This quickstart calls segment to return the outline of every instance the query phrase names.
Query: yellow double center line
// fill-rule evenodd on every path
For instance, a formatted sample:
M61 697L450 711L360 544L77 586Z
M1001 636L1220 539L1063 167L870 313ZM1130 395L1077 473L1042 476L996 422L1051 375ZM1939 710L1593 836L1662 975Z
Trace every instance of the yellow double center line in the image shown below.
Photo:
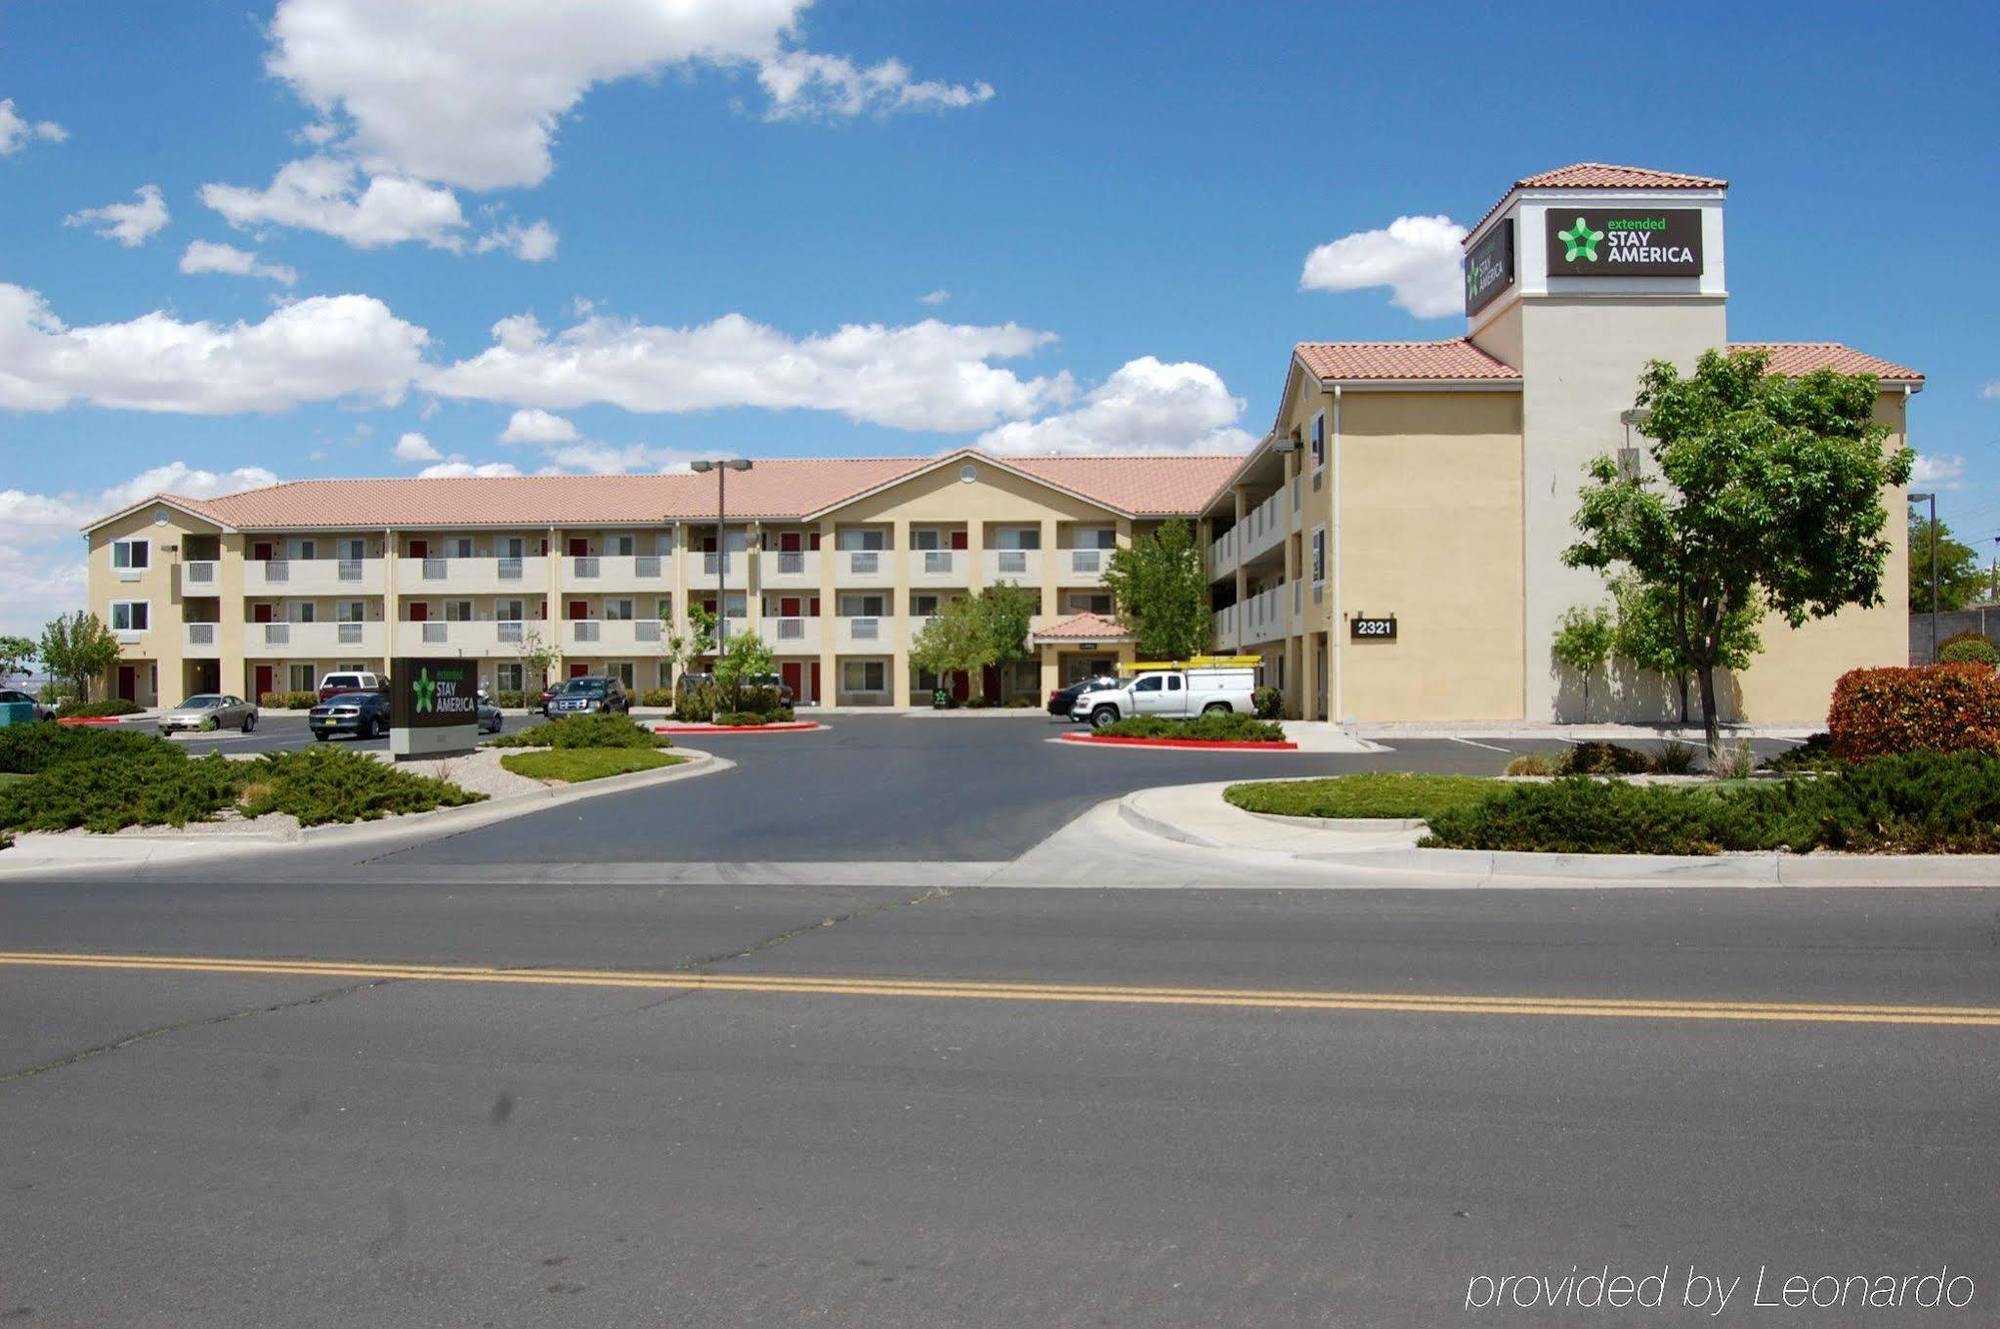
M0 951L0 967L86 969L168 973L254 975L622 989L1126 1005L1208 1006L1271 1009L1680 1020L2000 1026L2000 1007L1665 1000L1102 985L964 980L737 975L668 971L636 971L149 955Z

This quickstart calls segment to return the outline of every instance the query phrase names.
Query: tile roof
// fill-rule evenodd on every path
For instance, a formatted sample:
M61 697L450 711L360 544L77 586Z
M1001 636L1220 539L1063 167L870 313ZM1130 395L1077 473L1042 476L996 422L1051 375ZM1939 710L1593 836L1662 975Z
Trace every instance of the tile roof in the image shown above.
M335 529L442 526L532 528L572 524L616 525L711 517L717 508L717 475L673 473L648 475L333 479L295 481L206 500L168 494L155 496L235 529ZM993 457L968 449L941 457L759 460L749 471L729 473L727 513L739 518L797 518L824 510L932 466L963 456L1009 467L1123 513L1145 516L1198 513L1240 459L1234 456Z
M1379 380L1520 380L1520 372L1478 348L1466 337L1430 342L1299 343L1294 353L1308 370L1323 380L1352 381Z
M1795 377L1823 368L1829 368L1844 374L1868 373L1884 381L1921 383L1925 377L1922 372L1833 342L1731 342L1728 350L1763 350L1770 353L1769 373Z
M1717 178L1603 163L1577 163L1518 179L1468 232L1466 242L1503 206L1516 189L1611 189L1726 190L1728 181Z
M1091 612L1083 612L1036 626L1031 633L1031 639L1037 642L1048 641L1090 641L1125 640L1128 634L1120 621Z

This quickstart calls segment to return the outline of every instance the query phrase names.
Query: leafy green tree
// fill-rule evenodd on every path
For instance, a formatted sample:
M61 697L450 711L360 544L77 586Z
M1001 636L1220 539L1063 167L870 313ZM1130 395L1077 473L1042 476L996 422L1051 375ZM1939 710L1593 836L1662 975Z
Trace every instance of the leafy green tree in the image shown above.
M756 631L745 631L731 635L718 654L713 671L715 683L730 698L730 711L742 711L743 690L747 681L773 673L773 651Z
M39 646L39 657L51 676L63 683L77 702L88 702L92 680L104 676L121 659L121 651L115 636L92 612L79 611L73 614L61 615L45 625Z
M974 601L975 613L984 642L984 664L996 665L1004 681L1009 666L1030 658L1029 638L1033 617L1040 611L1041 593L1008 581L984 587Z
M1982 600L1990 589L1989 577L1981 567L1978 552L1954 537L1948 525L1941 520L1937 524L1936 556L1938 568L1937 607L1942 611L1955 611ZM1931 606L1932 523L1929 517L1912 511L1909 517L1909 605L1912 612L1926 612Z
M1880 385L1873 376L1819 371L1797 378L1767 375L1768 355L1762 351L1710 352L1687 377L1665 361L1652 361L1641 377L1636 424L1665 484L1648 472L1625 474L1608 454L1590 463L1574 522L1582 537L1563 554L1568 565L1624 573L1670 597L1676 609L1670 620L1699 687L1710 756L1720 747L1714 676L1727 654L1729 619L1750 611L1756 597L1794 628L1850 605L1879 605L1889 548L1883 489L1908 482L1914 457L1909 448L1885 449L1888 428L1872 419Z
M710 654L715 650L719 616L700 605L693 605L689 611L690 634L686 644L689 659L693 659Z
M531 629L524 633L518 655L526 673L539 681L536 686L546 686L552 673L559 665L563 655L560 646L556 641L544 639L539 631Z
M1584 711L1588 717L1590 678L1604 667L1610 656L1614 633L1609 612L1602 606L1586 609L1573 605L1563 616L1552 642L1552 653L1558 661L1579 675L1583 685Z
M912 641L911 660L919 669L941 675L975 671L992 662L991 647L984 613L976 598L958 597L943 603Z
M1206 653L1213 635L1204 554L1186 520L1174 517L1151 533L1110 554L1102 580L1113 597L1120 619L1134 638L1140 658L1178 660Z
M1644 584L1627 574L1614 580L1611 587L1616 607L1612 655L1674 682L1678 692L1680 721L1684 726L1689 721L1689 682L1693 668L1682 653L1681 643L1689 634L1687 624L1675 624L1676 599L1662 587ZM1749 605L1726 616L1718 666L1730 670L1743 670L1762 646L1757 626L1762 614L1761 600L1754 595Z
M26 674L37 655L37 646L33 640L24 636L0 635L0 683L18 675Z

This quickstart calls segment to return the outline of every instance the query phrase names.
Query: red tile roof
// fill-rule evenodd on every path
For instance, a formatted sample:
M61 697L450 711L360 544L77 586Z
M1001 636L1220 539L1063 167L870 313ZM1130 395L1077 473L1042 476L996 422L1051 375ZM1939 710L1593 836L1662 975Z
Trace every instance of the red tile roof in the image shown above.
M1475 346L1467 337L1430 342L1299 343L1294 354L1318 379L1339 381L1394 380L1465 380L1498 381L1520 380L1520 372Z
M296 481L209 499L159 495L177 505L235 529L335 529L442 526L532 528L566 525L634 525L710 517L717 511L717 475L674 473L646 475L334 479ZM1198 513L1240 459L1234 456L993 457L968 449L939 458L760 459L750 470L728 474L727 513L738 518L798 518L825 510L936 465L966 459L1011 468L1119 512L1141 517Z
M1577 163L1518 179L1468 232L1466 242L1503 206L1515 190L1594 189L1726 190L1728 181L1717 178L1602 163Z
M1091 612L1083 612L1046 623L1033 629L1031 639L1036 642L1081 641L1119 641L1127 639L1128 634L1120 621Z
M1769 373L1795 377L1828 367L1843 374L1867 373L1885 381L1922 383L1925 377L1922 372L1848 347L1840 343L1768 342L1731 342L1728 350L1763 350L1770 354Z

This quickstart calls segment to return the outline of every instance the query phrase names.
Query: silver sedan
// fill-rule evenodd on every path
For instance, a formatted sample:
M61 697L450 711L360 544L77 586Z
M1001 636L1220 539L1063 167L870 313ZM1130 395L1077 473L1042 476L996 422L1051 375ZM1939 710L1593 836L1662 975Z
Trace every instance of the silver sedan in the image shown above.
M258 711L255 705L239 697L225 694L198 694L183 701L180 705L162 713L158 722L159 732L164 736L178 731L195 732L213 731L227 727L239 729L244 733L252 733L258 721Z

